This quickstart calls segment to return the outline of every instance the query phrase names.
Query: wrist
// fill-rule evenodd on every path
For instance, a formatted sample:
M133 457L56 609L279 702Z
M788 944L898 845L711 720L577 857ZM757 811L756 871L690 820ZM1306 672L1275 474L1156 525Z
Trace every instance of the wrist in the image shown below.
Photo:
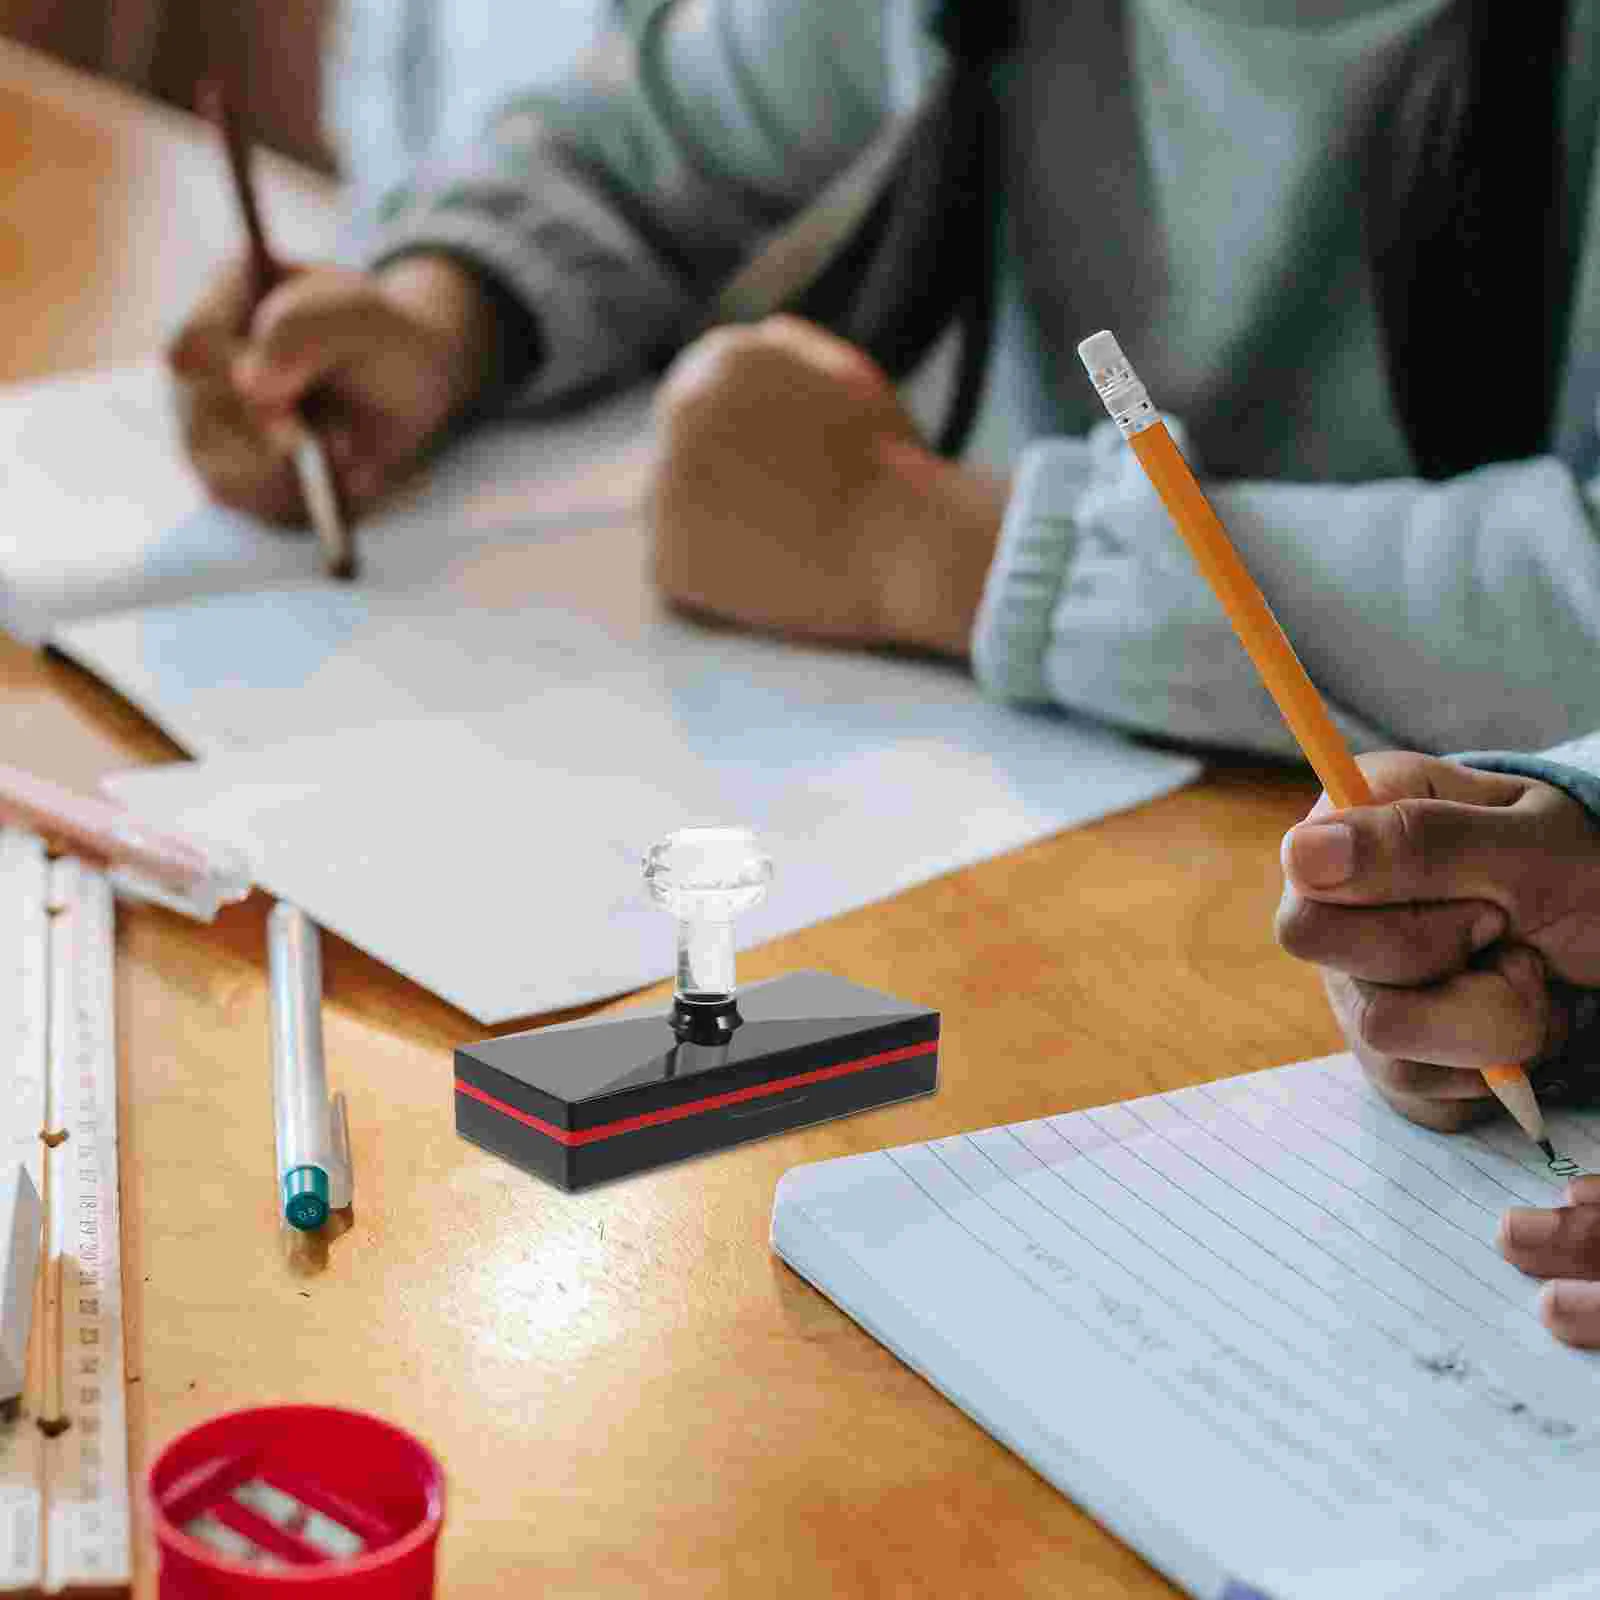
M446 400L443 423L474 407L496 370L497 324L491 300L473 270L446 254L416 254L398 258L381 266L375 274L382 294L436 347Z
M863 508L863 540L867 547L876 630L883 641L964 661L970 656L972 631L998 541L1009 490L1006 480L989 471L947 461L918 446L887 440L882 448L885 469Z

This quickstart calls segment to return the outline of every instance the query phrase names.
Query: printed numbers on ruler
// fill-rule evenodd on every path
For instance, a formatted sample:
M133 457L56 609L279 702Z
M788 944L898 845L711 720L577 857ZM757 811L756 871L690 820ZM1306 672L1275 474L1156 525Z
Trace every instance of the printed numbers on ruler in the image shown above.
M0 1591L54 1594L125 1589L130 1578L127 1440L123 1361L117 1145L117 1079L113 1017L113 898L104 876L68 858L48 865L42 938L17 933L18 904L32 904L18 886L36 883L34 856L11 835L0 839L0 974L14 974L28 1014L19 1025L21 1039L44 1038L43 1067L25 1087L22 1073L12 1073L8 1105L37 1096L32 1141L42 1155L46 1257L40 1311L33 1332L34 1378L25 1420L0 1435Z
M52 1230L50 1271L59 1263L59 1394L44 1397L67 1427L54 1440L51 1460L46 1592L127 1583L129 1575L127 1448L123 1371L117 1148L117 1079L113 1022L113 899L104 876L67 858L52 868L52 1016L68 1019L50 1063L48 1111L54 1126L69 1135L48 1152L51 1199L47 1224ZM65 967L53 958L65 948L71 951Z
M48 893L50 868L42 842L28 833L0 828L0 1165L9 1171L17 1161L26 1166L36 1188L42 1191L45 1148L39 1136L44 1125L48 1006ZM32 1423L0 1423L0 1593L33 1591L43 1575L42 1482L45 1440Z

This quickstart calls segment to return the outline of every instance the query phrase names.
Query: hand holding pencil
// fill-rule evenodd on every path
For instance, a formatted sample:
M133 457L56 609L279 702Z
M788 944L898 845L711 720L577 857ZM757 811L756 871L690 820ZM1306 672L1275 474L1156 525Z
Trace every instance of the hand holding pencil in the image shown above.
M1334 1012L1374 1086L1409 1119L1448 1132L1478 1120L1490 1091L1480 1069L1504 1061L1538 1062L1538 1090L1572 1100L1593 1097L1594 1016L1600 1007L1600 837L1584 809L1562 791L1532 778L1482 771L1424 755L1390 752L1362 760L1378 805L1337 812L1325 799L1284 840L1285 895L1278 916L1278 940L1291 954L1319 964Z
M298 407L288 406L276 422L282 444L289 453L305 509L321 544L327 575L348 581L355 576L357 565L353 531L345 512L321 440L306 423ZM201 89L205 112L218 130L247 238L245 328L283 275L267 242L254 186L249 153L221 81L213 80Z
M1375 798L1364 774L1341 739L1322 700L1249 573L1114 337L1103 331L1081 342L1078 352L1109 414L1123 433L1231 621L1240 640L1335 807L1371 809ZM1516 1051L1510 1058L1460 1062L1477 1067L1486 1086L1554 1163L1538 1102L1519 1061L1533 1055L1539 1041L1527 1032L1515 1039ZM1562 795L1589 833L1588 855L1600 852L1586 812ZM1476 910L1493 912L1502 908L1493 904ZM1509 958L1526 966L1525 955Z
M220 271L168 349L187 450L207 488L218 501L270 522L300 526L316 514L320 490L305 442L312 434L322 450L339 510L352 521L411 470L431 439L472 401L492 367L496 327L491 309L471 273L452 260L431 256L406 257L372 273L324 264L299 264L280 259L269 248L243 145L224 104L212 103L247 244L243 259ZM328 524L326 549L336 564L352 553Z

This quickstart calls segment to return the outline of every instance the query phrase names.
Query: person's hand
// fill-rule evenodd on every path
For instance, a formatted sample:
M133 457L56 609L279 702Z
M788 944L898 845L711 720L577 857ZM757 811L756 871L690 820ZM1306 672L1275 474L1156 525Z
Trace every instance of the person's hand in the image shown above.
M1334 1012L1367 1077L1395 1108L1413 1121L1446 1132L1466 1125L1495 1106L1479 1068L1500 1063L1526 1064L1542 1098L1576 1098L1584 1092L1582 1039L1596 1009L1600 972L1600 830L1583 807L1559 789L1531 779L1479 771L1422 755L1389 753L1360 760L1377 803L1336 813L1325 795L1283 841L1286 888L1277 916L1278 941L1293 955L1320 964Z
M1007 486L987 473L954 465L929 452L883 371L858 348L799 318L778 315L756 325L715 329L680 354L657 396L661 446L650 492L656 582L667 597L682 608L756 627L864 645L902 645L963 658L1003 515Z
M241 263L221 272L168 349L187 450L211 494L221 502L274 522L293 525L305 519L291 462L296 434L289 414L301 406L322 437L346 504L357 513L409 467L429 439L472 398L485 378L494 330L492 313L468 271L443 258L415 257L370 274L326 266L292 267L249 317L246 272Z
M1569 1182L1564 1205L1556 1208L1513 1208L1501 1220L1497 1243L1507 1259L1530 1275L1547 1279L1538 1299L1538 1311L1545 1325L1562 1341L1586 1348L1600 1347L1600 1281L1600 1176L1583 1176Z

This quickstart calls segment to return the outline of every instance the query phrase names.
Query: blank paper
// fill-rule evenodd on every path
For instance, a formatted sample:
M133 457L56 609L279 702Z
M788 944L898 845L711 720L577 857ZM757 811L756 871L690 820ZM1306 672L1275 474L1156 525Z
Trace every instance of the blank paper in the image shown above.
M672 920L644 900L642 853L676 826L730 822L756 827L777 868L768 902L735 924L741 947L802 927L1089 818L1139 803L1189 779L1194 764L1052 716L985 704L959 676L834 656L809 674L776 646L766 667L721 678L716 655L682 677L668 665L619 691L609 680L544 687L509 709L427 721L395 720L363 732L284 740L262 750L117 775L108 787L141 815L244 848L263 886L487 1024L590 1001L670 976L675 950Z

